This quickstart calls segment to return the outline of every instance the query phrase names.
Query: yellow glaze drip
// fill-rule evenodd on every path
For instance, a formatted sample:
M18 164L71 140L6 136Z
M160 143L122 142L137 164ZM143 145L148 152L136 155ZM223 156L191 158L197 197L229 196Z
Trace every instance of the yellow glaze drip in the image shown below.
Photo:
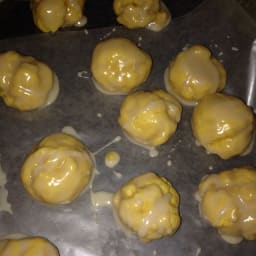
M108 152L105 156L105 165L110 168L112 168L116 166L119 162L120 160L120 156L118 152L114 151L112 151Z
M118 121L123 130L136 142L143 145L151 146L155 146L160 145L166 142L174 133L176 131L177 125L180 120L182 108L181 107L177 100L163 90L155 90L151 92L137 92L130 95L126 97L121 107Z
M174 234L180 225L179 206L179 197L176 191L172 186L165 178L157 176L156 174L149 172L132 179L125 184L114 194L113 203L114 211L122 225L136 234L139 238L145 242L161 238L162 237Z
M166 76L165 81L166 86L167 90L183 103L190 105L199 101L207 94L214 93L223 89L225 85L226 81L226 72L222 64L218 60L211 56L210 51L206 48L199 45L195 45L179 53L173 61L169 65Z
M224 159L228 159L234 156L239 155L244 153L250 145L253 139L253 135L255 127L255 122L252 110L239 99L235 97L223 94L215 93L216 94L207 95L195 108L192 117L192 129L195 137L202 146L205 147L208 152L216 154Z
M93 77L97 84L97 86L101 88L101 91L110 94L125 94L129 92L138 86L146 80L148 76L151 69L152 63L151 57L146 53L137 47L134 43L127 39L123 38L112 38L99 43L98 43L93 52L91 65L91 69Z
M114 0L114 11L117 16L117 21L121 24L130 29L147 27L146 28L156 31L159 31L168 25L171 19L171 16L169 11L166 7L161 1L157 0Z
M3 256L36 256L34 255L41 256L59 256L59 253L57 248L51 243L47 240L43 238L35 237L27 237L29 238L15 239L8 239L0 240L0 255Z
M39 108L49 104L48 99L49 98L57 80L52 70L45 64L29 56L23 56L13 51L9 51L0 55L0 95L8 106L21 110L31 110ZM55 98L56 98L58 93L56 93Z
M200 201L200 210L203 217L210 222L212 226L217 228L219 232L226 241L233 243L240 242L242 238L250 240L256 240L256 169L251 167L243 167L229 170L216 174L209 175L202 179L197 193Z
M35 199L46 203L55 204L65 204L71 202L80 195L89 184L93 174L94 165L89 153L83 144L76 138L63 133L58 133L47 136L39 143L33 152L28 155L22 167L21 174L21 178L24 186L28 193Z
M44 32L55 32L61 27L66 26L75 25L79 23L83 20L83 9L85 0L32 0L32 9L34 22L39 29Z

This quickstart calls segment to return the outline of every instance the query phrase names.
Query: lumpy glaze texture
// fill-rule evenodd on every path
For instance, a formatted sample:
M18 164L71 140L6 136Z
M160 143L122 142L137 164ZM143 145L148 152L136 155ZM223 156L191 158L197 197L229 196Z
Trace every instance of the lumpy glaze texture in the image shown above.
M166 142L176 131L177 125L180 120L182 108L178 101L166 92L162 90L155 90L151 92L143 92L143 91L134 93L127 96L121 106L119 118L118 120L120 125L124 131L130 138L139 144L150 146L157 146Z
M200 210L201 214L213 227L217 228L222 237L228 242L233 243L238 243L243 239L256 240L256 172L255 168L249 167L243 167L239 168L224 171L217 174L212 174L203 178L199 186L197 194L200 202Z
M133 42L125 38L112 38L99 43L98 43L93 52L91 65L91 69L93 76L93 78L97 84L98 88L103 92L110 94L126 94L144 82L147 78L150 72L152 64L152 61L150 56L142 50L137 47Z
M165 178L157 176L155 173L149 172L132 179L125 184L114 194L113 201L113 205L115 213L118 219L124 227L137 235L142 241L147 242L153 240L159 239L162 237L172 235L176 232L180 224L179 207L179 197L177 192Z
M56 81L55 75L48 65L41 62L30 56L23 56L16 52L12 51L8 51L8 52L0 54L0 95L3 99L6 105L24 111L29 110L33 110L44 106L48 104L48 100L50 96L51 92L54 88L55 85ZM56 96L57 98L57 91Z
M255 126L255 119L252 110L239 99L233 96L216 93L216 94L207 95L194 109L192 117L192 127L193 133L196 139L208 152L216 154L224 159L228 159L234 156L244 154L253 141L253 137Z
M178 54L173 61L171 61L166 71L165 76L165 82L167 90L175 96L179 100L186 105L194 105L204 97L208 94L214 93L222 90L226 83L226 72L223 65L215 58L211 54L207 48L200 45L195 45L179 53Z
M66 26L75 25L81 21L83 17L83 9L85 1L83 0L32 0L31 3L33 15L34 22L39 29L44 32L55 32L61 27Z
M35 237L26 237L28 238L16 239L8 239L0 240L0 255L3 256L36 256L34 255L41 256L59 256L59 253L57 248L51 243L47 240L43 238Z
M161 1L157 0L114 0L114 11L117 16L117 21L121 24L130 29L141 28L145 27L154 31L159 31L168 25L171 19L171 16L169 11L166 7Z
M89 153L83 144L77 139L69 135L62 133L57 133L45 137L36 147L33 152L28 155L22 167L21 173L21 177L24 187L29 194L35 199L42 202L52 204L65 204L71 202L79 196L89 184L93 174L94 164Z

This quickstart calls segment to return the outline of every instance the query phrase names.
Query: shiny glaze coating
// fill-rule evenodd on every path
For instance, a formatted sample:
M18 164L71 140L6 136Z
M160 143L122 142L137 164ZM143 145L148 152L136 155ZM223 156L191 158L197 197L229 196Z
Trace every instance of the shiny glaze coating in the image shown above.
M10 51L0 54L0 95L8 106L21 110L31 110L39 108L44 106L47 102L49 96L54 86L54 75L53 71L49 67L49 66L41 62L30 56L23 56L16 52L12 51Z
M113 205L116 216L122 225L127 229L138 236L142 241L146 242L174 234L180 225L179 206L179 195L169 182L165 178L157 176L155 173L149 172L132 179L125 184L114 194L113 201Z
M43 238L37 237L25 237L27 238L17 239L8 239L0 240L0 255L3 256L40 256L59 256L58 249L51 243L47 240Z
M93 52L91 64L91 69L93 76L98 85L100 90L108 94L125 94L129 92L138 86L146 80L149 74L151 69L152 63L151 57L146 53L140 49L131 41L125 38L112 38L99 43L98 43Z
M75 25L81 21L83 17L83 9L85 0L32 0L31 3L33 15L34 23L41 31L46 32L55 32L61 27L66 26Z
M239 99L233 96L230 96L223 94L216 93L205 96L195 108L192 117L192 127L193 133L196 139L208 152L216 154L224 159L228 159L234 156L244 154L252 142L255 126L255 119L252 110Z
M52 204L65 204L71 202L79 196L89 184L93 174L94 164L84 145L76 138L63 133L56 133L46 137L38 144L33 152L28 155L21 169L21 177L24 187L29 194L35 199L42 202Z
M200 202L200 208L201 214L213 227L217 228L219 232L226 241L232 243L238 243L243 239L256 240L256 169L251 167L240 167L214 174L204 177L199 185L197 195Z
M219 61L213 57L208 49L203 46L199 45L195 45L179 53L174 60L170 62L165 74L165 81L166 89L178 99L182 103L186 105L194 105L203 98L206 94L214 93L222 90L226 83L226 72L223 65Z
M130 29L147 27L146 28L156 31L160 31L170 23L171 16L168 10L161 1L157 0L114 0L114 6L113 4L114 11L117 16L117 21L121 24Z
M166 92L162 90L155 90L151 92L137 92L127 96L122 104L118 121L123 130L131 139L140 144L150 146L156 146L165 143L174 133L176 131L177 125L180 120L182 108L178 101Z

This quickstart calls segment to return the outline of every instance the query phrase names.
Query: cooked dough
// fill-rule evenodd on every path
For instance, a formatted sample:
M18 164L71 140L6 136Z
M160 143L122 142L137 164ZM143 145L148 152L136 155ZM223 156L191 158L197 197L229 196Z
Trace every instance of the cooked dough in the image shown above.
M174 234L180 225L179 206L179 197L177 192L165 178L157 176L156 174L149 172L132 179L122 186L115 194L113 198L113 206L115 215L122 226L138 236L142 240L146 242Z
M122 104L118 121L125 133L134 141L139 144L149 146L157 146L166 142L173 135L176 130L178 122L180 121L182 108L178 101L165 91L161 90L155 90L151 92L136 92L127 96Z
M256 169L251 167L243 167L224 171L217 174L212 174L203 178L199 186L197 197L200 203L200 210L201 214L213 227L217 228L223 239L230 243L238 243L243 239L256 240Z
M16 239L8 239L0 240L0 255L3 256L59 256L58 249L51 243L47 240L43 238L37 237L26 237L28 238Z
M156 0L114 0L114 11L117 16L117 21L121 24L130 29L141 28L146 28L157 32L162 30L164 28L169 24L171 19L171 15L169 11L162 1Z
M146 53L137 47L134 43L129 40L125 38L112 38L99 43L98 43L93 52L91 65L91 69L93 76L94 82L97 89L104 93L109 94L126 94L144 82L147 78L149 74L151 69L152 63L151 57Z
M195 45L179 53L173 61L171 61L168 67L165 72L165 81L166 89L178 99L182 103L186 105L196 105L205 95L217 92L222 90L226 83L226 72L223 65L215 58L213 57L208 49L200 45Z
M85 0L31 0L31 4L32 8L34 23L41 31L46 32L55 32L61 27L75 25L80 26L85 25L86 21L85 17L83 15L83 9Z
M196 139L208 152L216 154L224 159L228 159L234 156L249 153L254 137L255 122L252 110L239 99L233 96L230 96L223 94L216 93L205 96L201 102L195 107L192 117L192 127L193 133Z
M52 134L46 137L38 144L33 152L28 155L22 167L21 173L21 177L24 187L29 194L35 199L42 202L52 204L65 204L70 202L77 198L85 189L89 184L92 178L94 169L94 163L89 153L83 144L76 138L63 133L55 133L57 134Z
M4 53L0 54L0 95L8 106L24 111L28 110L32 110L43 107L52 103L57 97L59 90L59 86L57 77L48 65L41 62L30 56L23 56L16 52L12 51L9 51Z

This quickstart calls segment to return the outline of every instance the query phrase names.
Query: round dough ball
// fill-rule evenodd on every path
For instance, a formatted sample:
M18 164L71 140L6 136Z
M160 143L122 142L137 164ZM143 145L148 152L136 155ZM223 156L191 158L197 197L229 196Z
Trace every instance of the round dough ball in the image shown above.
M147 78L149 74L151 69L152 63L151 57L146 53L137 47L134 43L129 40L125 38L112 38L98 43L93 52L91 65L91 69L93 76L94 83L97 89L104 93L109 94L126 94L144 82Z
M180 122L182 108L178 101L165 91L161 90L155 90L151 92L136 92L127 96L122 104L118 121L124 132L136 143L147 146L157 146L166 142L175 133L179 120Z
M35 199L42 202L52 204L66 204L77 198L85 189L89 184L92 178L94 169L94 163L89 153L83 144L76 138L63 133L56 133L46 137L38 144L33 152L29 154L24 163L21 170L21 177L24 187L29 194Z
M37 255L44 256L59 256L59 254L58 250L52 243L47 240L43 238L37 237L26 237L28 238L16 239L8 239L0 240L0 255L3 256L33 256Z
M230 243L238 243L243 239L256 240L256 169L251 167L243 167L224 171L218 174L212 174L203 178L199 186L197 194L197 198L200 202L200 210L201 214L213 227L217 228L223 239Z
M149 172L132 179L125 184L114 194L113 201L114 213L121 225L126 229L136 234L142 241L146 242L174 234L180 225L179 206L179 197L177 192L165 178L157 176L156 174Z
M252 110L239 99L235 97L217 93L205 96L195 108L192 117L192 127L193 133L196 139L209 153L213 153L218 155L225 160L235 156L249 153L253 142L255 123L254 116Z
M141 28L146 28L157 32L162 30L164 28L170 23L171 19L171 15L168 9L163 2L164 1L156 0L114 0L114 11L117 16L117 21L121 24L130 29Z
M171 61L168 67L165 72L165 81L166 89L178 99L182 103L185 105L196 105L205 95L217 92L222 90L226 83L226 72L223 65L219 61L213 57L208 49L199 45L195 45L179 53L173 61Z
M61 27L79 24L79 26L81 22L84 18L83 15L83 11L85 0L32 0L31 3L34 22L39 29L44 32L55 32ZM85 25L86 21L85 23L80 25Z
M8 52L0 54L0 95L3 99L6 105L23 111L32 110L43 107L52 103L57 97L59 90L58 78L50 68L50 67L30 56L23 56L16 52L12 51L8 51Z

